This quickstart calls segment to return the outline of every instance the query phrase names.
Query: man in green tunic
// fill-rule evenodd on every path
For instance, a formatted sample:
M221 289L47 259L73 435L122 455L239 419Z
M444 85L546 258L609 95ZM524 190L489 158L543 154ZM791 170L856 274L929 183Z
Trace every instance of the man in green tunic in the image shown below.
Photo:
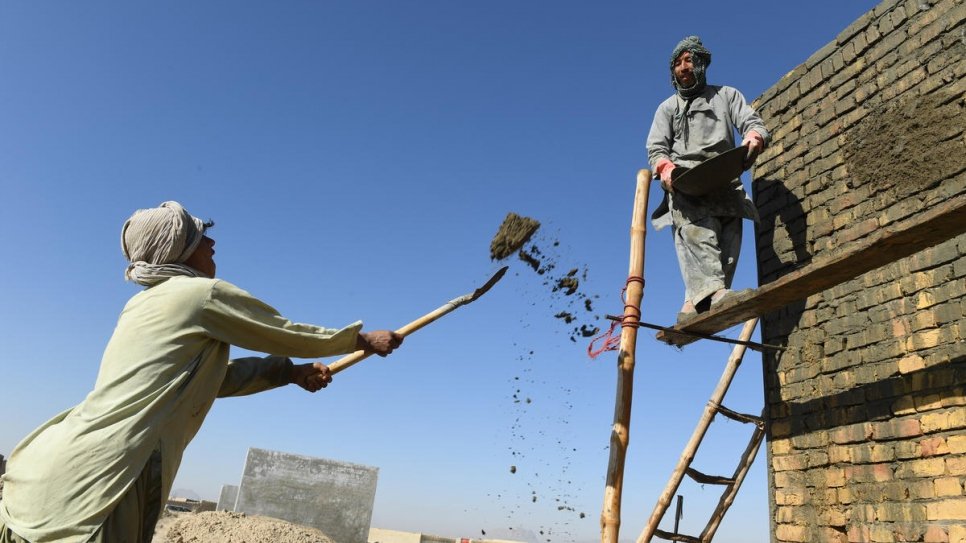
M192 216L177 202L166 202L157 208L136 211L123 226L121 246L130 263L124 275L130 280L146 287L127 302L102 358L94 388L80 404L61 413L26 437L13 451L7 464L0 510L0 543L90 542L151 542L155 524L179 467L184 449L196 434L215 398L251 394L293 383L313 393L332 381L328 367L320 363L294 364L288 357L322 357L366 350L384 357L401 344L402 337L390 331L361 332L361 321L339 329L294 323L282 317L276 310L230 283L215 278L214 241L204 233L210 225ZM228 360L230 345L272 355Z

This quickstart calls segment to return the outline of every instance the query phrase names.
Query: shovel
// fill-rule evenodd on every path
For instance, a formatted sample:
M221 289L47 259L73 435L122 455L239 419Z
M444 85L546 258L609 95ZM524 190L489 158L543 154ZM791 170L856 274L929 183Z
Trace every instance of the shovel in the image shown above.
M405 337L431 323L443 316L462 306L473 302L485 293L504 276L509 266L504 266L499 270L482 286L472 292L454 299L425 315L403 326L394 332ZM369 357L373 353L362 350L358 350L335 361L327 366L333 375Z

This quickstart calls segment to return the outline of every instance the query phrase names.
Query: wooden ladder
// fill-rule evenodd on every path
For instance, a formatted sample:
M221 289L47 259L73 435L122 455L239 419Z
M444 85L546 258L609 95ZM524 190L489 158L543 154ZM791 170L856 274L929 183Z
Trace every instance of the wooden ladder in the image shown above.
M646 526L636 543L649 543L654 536L665 540L692 543L706 543L711 541L724 515L730 507L745 477L755 458L764 435L764 423L762 417L738 413L724 407L721 403L741 363L746 347L742 345L735 345L724 371L680 459L656 505ZM756 428L733 475L729 477L707 475L690 467L699 446L716 414L720 414L737 421L754 424ZM657 528L686 474L700 484L717 484L725 487L714 513L700 536L696 537L663 531ZM755 317L746 322L740 336L741 341L749 341L759 320Z

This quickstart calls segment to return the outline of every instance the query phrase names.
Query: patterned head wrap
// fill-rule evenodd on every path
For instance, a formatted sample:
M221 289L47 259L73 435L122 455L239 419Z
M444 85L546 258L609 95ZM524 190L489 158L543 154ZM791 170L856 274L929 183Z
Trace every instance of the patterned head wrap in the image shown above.
M168 201L155 208L137 210L123 225L121 237L121 249L129 264L125 271L125 278L138 284L148 287L161 283L171 277L179 275L198 277L201 273L183 264L193 253L201 241L208 224L189 214L178 202Z
M706 68L711 64L711 54L709 50L704 47L698 36L688 36L679 42L673 51L670 59L671 79L672 85L683 98L687 99L695 96L703 90L706 84ZM694 66L693 71L696 79L695 84L687 88L680 87L678 82L674 76L673 70L676 59L685 51L691 52L692 56L692 61Z

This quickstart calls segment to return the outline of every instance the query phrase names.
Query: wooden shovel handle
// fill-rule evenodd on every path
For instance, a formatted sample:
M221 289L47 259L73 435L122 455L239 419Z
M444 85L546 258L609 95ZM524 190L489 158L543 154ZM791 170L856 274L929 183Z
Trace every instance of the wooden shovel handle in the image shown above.
M508 267L503 267L492 276L484 285L473 292L454 299L436 309L396 330L397 334L405 337L433 322L456 309L475 300L490 289L496 282L500 280L507 271ZM333 375L355 364L368 357L373 353L362 350L358 350L335 361L327 366Z

